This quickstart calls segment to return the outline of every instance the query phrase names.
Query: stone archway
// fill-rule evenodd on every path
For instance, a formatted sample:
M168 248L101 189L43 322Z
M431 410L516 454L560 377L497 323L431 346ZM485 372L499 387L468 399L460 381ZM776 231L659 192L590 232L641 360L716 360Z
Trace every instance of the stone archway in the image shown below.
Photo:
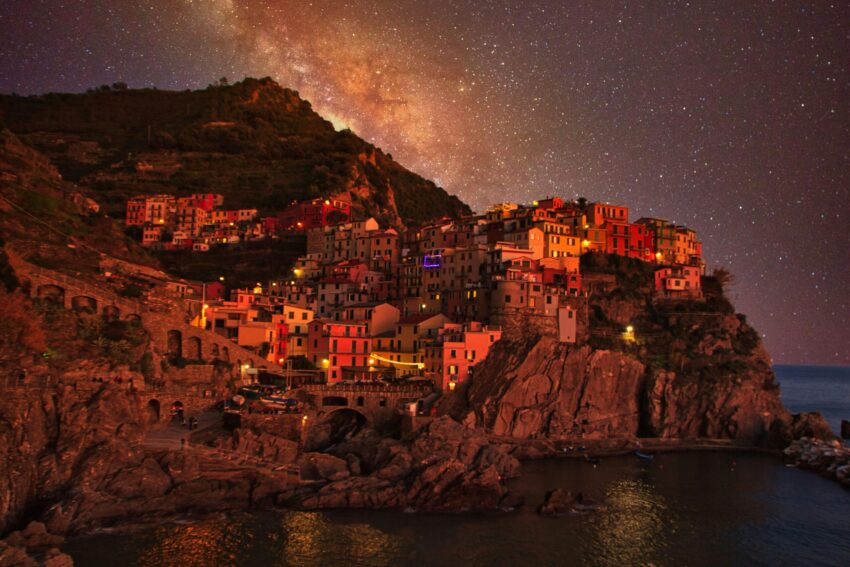
M80 313L88 313L93 314L97 312L97 301L95 298L87 296L76 296L71 299L71 309Z
M187 338L186 345L186 352L185 357L189 360L202 360L202 348L201 339L195 336L191 336Z
M167 334L167 354L169 358L182 358L183 353L182 346L182 333L178 330L169 330Z
M48 301L64 306L65 292L64 288L51 284L39 285L36 291L36 297Z

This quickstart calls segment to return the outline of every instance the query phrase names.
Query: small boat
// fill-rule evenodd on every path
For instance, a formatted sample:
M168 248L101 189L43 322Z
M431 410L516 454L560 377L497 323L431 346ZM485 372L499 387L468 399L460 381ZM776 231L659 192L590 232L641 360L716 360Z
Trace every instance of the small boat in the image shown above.
M647 461L651 461L654 459L654 455L649 454L638 451L635 451L634 454L640 459Z
M600 463L600 459L598 457L587 455L585 455L584 460L588 463L596 465Z
M285 409L287 410L296 406L297 404L297 400L290 398L286 398L275 396L260 396L260 402L266 407L272 409Z

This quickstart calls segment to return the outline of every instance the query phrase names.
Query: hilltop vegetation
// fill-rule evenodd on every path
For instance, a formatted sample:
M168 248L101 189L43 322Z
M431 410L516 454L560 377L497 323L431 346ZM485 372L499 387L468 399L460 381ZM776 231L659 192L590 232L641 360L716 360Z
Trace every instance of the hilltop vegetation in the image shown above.
M96 190L98 199L113 216L122 212L127 197L141 193L170 193L179 195L209 191L223 193L228 207L258 208L263 214L281 210L294 200L350 194L355 212L372 215L387 223L420 222L444 216L455 217L469 212L469 208L454 196L398 164L391 157L347 130L338 132L295 92L266 79L248 79L230 86L213 86L197 91L130 90L120 84L80 94L51 94L30 97L0 96L0 121L26 142L49 157L65 179Z

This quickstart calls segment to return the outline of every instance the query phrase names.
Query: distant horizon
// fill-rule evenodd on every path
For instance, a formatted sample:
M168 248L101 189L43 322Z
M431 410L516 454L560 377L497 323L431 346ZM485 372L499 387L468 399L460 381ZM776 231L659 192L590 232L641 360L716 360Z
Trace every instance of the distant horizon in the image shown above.
M821 367L842 368L846 368L850 369L850 362L842 363L800 363L778 362L771 363L771 367L784 366L791 366L814 367Z

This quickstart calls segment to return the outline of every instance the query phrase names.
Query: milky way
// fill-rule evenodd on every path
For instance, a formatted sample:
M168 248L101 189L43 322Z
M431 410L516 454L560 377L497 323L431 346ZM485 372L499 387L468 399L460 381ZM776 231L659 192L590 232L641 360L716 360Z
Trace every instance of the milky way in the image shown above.
M703 239L709 266L725 265L737 275L733 299L765 335L769 351L778 362L850 363L850 304L846 288L850 280L850 8L845 3L751 2L627 2L388 1L336 2L204 0L114 1L4 1L0 6L0 92L77 91L118 80L136 86L183 89L203 87L221 77L269 76L298 91L339 128L348 127L478 209L500 200L528 200L541 195L579 196L631 205L634 216L659 215L696 228Z

